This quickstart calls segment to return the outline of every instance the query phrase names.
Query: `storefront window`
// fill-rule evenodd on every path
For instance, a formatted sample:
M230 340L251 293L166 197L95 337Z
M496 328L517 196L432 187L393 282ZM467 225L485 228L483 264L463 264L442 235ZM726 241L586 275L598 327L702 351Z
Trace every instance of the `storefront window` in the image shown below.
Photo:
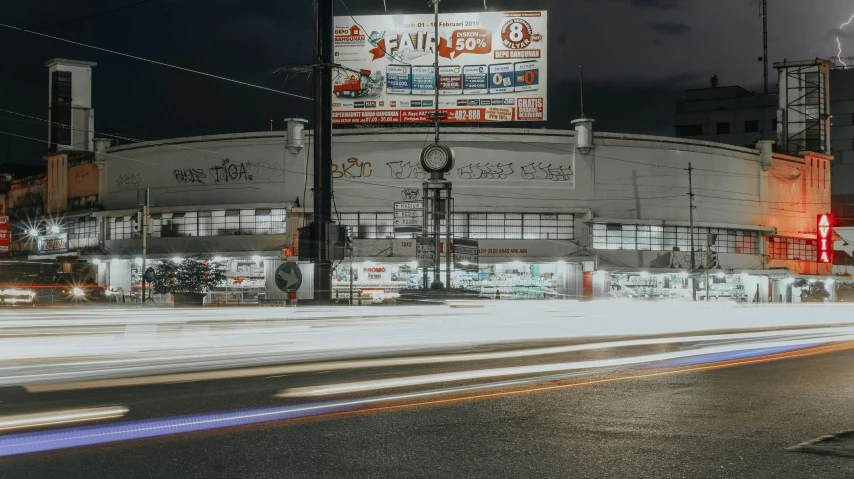
M669 273L659 274L637 273L613 273L608 276L610 296L620 298L655 300L691 300L693 295L690 276L685 273ZM709 300L728 300L740 302L746 301L746 294L742 274L726 274L719 272L710 275L709 282ZM705 300L706 285L704 277L700 277L697 285L696 292L698 300Z

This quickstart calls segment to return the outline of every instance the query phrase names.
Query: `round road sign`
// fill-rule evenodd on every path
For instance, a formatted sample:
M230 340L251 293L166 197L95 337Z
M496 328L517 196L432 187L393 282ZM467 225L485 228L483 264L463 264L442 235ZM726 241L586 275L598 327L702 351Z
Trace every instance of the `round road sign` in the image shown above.
M281 291L289 293L296 292L302 284L302 274L297 265L295 264L286 262L281 264L277 269L275 273L275 281L276 285Z

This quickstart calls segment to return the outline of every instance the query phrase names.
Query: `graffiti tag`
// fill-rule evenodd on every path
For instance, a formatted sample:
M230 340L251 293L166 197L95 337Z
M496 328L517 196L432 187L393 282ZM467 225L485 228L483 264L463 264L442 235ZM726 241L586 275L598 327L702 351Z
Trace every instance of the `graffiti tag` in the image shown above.
M138 189L138 187L141 182L140 173L126 173L121 175L120 175L116 181L117 186L119 191L126 191Z
M372 173L372 166L370 162L361 162L356 158L350 158L340 164L332 164L332 171L333 179L346 178L352 178L371 177Z
M572 178L573 174L571 166L553 166L550 164L545 166L541 163L537 163L536 166L533 162L528 165L522 167L522 177L527 180L539 180L562 181L568 181Z
M421 192L419 189L412 189L408 188L401 191L401 196L403 200L419 200Z
M387 164L390 170L391 177L394 179L424 179L429 175L421 167L418 162L414 163L409 162L403 163L401 160L396 162L388 162Z
M204 184L207 176L201 168L192 168L190 169L179 169L173 170L173 174L177 182L183 184L195 183Z
M512 163L498 164L485 163L485 164L479 163L456 169L461 179L469 179L473 180L484 179L506 179L515 172L512 167Z
M245 163L231 163L230 159L227 158L223 160L221 165L209 167L209 170L216 183L243 180L252 180L253 176L248 173Z

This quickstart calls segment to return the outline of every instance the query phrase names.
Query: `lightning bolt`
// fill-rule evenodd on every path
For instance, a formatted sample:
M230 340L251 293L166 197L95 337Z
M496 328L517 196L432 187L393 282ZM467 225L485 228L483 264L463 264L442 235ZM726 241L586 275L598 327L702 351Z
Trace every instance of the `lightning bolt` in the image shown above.
M837 36L836 39L838 46L838 54L839 60L845 67L849 66L844 62L842 55L842 47L841 42L839 36ZM852 15L849 20L841 25L839 29L841 30L845 27L849 25L854 19L854 15Z

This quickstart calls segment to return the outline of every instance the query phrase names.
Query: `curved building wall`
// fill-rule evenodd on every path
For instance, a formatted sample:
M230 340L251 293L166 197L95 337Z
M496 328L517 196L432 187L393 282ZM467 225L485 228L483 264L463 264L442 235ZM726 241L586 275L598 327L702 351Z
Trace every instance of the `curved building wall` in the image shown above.
M574 256L599 259L601 264L627 268L686 267L689 247L689 164L694 195L695 250L703 249L706 239L717 236L726 269L757 269L783 266L799 272L815 272L807 254L788 253L775 257L766 250L765 237L777 235L802 242L815 237L815 216L830 208L830 157L808 154L801 158L778 155L762 160L759 151L708 142L651 136L596 133L592 150L575 150L575 133L567 131L444 128L441 141L456 148L456 166L447 176L453 183L457 224L466 235L482 238L482 250L509 257L530 249L528 259ZM103 195L104 215L129 214L136 208L136 190L150 187L156 212L222 210L288 208L295 218L313 206L311 132L304 132L305 149L287 149L285 132L262 132L178 139L153 145L139 144L109 148L104 168L107 190ZM364 257L390 256L413 258L412 236L393 236L389 218L395 201L419 199L425 174L419 166L419 151L433 138L431 129L361 129L336 131L333 141L333 171L336 209L342 223L354 226L364 223L356 255ZM276 240L240 247L247 252L288 245L292 231L276 231ZM217 241L207 239L204 248L215 250ZM252 242L251 232L242 242Z

